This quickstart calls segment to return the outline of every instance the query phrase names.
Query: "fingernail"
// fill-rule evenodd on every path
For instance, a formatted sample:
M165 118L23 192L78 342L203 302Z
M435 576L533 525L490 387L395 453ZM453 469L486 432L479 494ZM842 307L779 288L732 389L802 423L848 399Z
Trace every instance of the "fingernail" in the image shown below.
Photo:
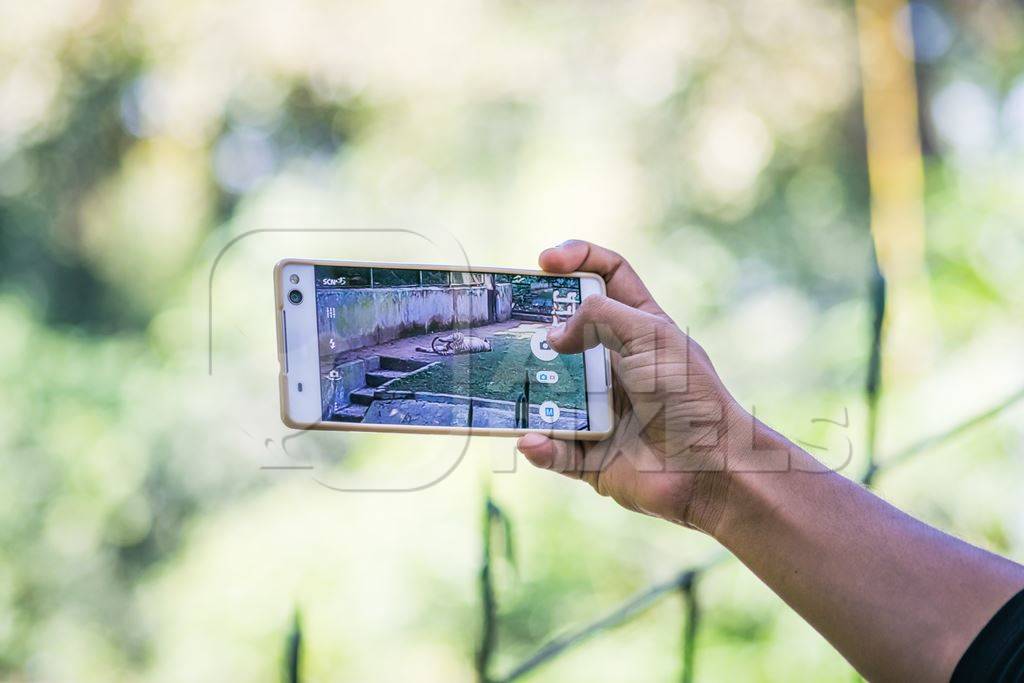
M537 433L529 433L519 438L516 446L520 449L527 449L536 447L544 443L548 439L545 436Z
M548 441L547 437L537 433L529 433L520 438L517 443L518 449L526 455L527 459L534 465L542 469L550 469L553 462L553 450L550 443L547 448L538 448L545 445Z

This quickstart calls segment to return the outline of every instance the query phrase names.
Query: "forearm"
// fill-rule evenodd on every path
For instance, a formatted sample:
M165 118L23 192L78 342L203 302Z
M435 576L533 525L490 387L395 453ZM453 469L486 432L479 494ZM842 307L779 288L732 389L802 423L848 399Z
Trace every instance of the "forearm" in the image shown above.
M823 470L810 456L768 428L755 422L752 434L742 452L730 452L729 482L723 515L713 534L784 600L820 632L866 677L873 680L948 680L961 654L995 611L1024 586L1024 567L964 543L912 518L842 476ZM785 471L757 471L759 459L769 449L789 451L790 467ZM771 468L778 465L777 455L771 460Z

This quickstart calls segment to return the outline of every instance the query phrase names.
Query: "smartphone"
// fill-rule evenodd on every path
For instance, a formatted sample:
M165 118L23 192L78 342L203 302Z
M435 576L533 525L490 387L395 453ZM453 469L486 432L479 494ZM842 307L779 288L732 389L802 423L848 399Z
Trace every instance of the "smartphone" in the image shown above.
M277 316L282 420L288 427L361 431L509 435L540 431L556 438L599 440L609 435L614 425L609 354L602 345L578 354L559 354L546 342L547 329L570 318L586 297L605 293L604 279L593 273L552 274L539 271L495 268L469 270L453 266L284 259L274 269Z

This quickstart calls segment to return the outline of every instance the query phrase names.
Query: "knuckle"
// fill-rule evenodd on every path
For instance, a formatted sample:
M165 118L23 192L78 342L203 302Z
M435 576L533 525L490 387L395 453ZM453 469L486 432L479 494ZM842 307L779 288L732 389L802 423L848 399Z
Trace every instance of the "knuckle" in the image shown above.
M614 250L608 249L609 255L613 263L614 263L620 268L626 268L632 270L628 260L620 253Z
M657 317L652 323L653 330L657 337L669 342L674 341L678 341L681 335L677 326L672 322Z
M609 300L607 296L599 294L594 294L584 299L577 312L577 314L583 313L583 317L593 317L598 316L607 310L609 304Z
M638 277L634 269L628 259L619 252L609 249L608 251L610 259L613 265L614 270L621 271L636 277Z

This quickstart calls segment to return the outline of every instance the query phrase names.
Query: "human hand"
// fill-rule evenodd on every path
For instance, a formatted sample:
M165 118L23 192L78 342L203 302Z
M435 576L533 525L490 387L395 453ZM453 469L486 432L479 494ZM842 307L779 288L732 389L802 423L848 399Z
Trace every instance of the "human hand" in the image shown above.
M540 254L540 264L548 272L594 271L605 277L608 297L587 297L570 321L548 333L549 344L559 352L573 353L601 343L611 351L618 420L612 436L600 442L555 441L535 432L519 438L518 447L534 465L584 480L625 507L696 528L715 537L837 648L867 680L949 680L964 652L989 620L1024 584L1024 567L953 538L902 513L861 486L835 473L742 409L724 388L705 352L668 318L630 266L619 255L583 241L570 241Z
M616 253L585 241L571 240L540 253L540 266L549 273L594 272L605 278L608 296L588 296L568 323L551 329L547 340L559 353L576 353L601 343L611 351L617 421L613 435L600 442L558 441L533 432L520 438L516 446L534 465L587 481L599 494L611 497L625 508L666 519L713 534L722 516L729 480L727 466L728 445L750 418L725 389L705 352L666 315L628 263Z

